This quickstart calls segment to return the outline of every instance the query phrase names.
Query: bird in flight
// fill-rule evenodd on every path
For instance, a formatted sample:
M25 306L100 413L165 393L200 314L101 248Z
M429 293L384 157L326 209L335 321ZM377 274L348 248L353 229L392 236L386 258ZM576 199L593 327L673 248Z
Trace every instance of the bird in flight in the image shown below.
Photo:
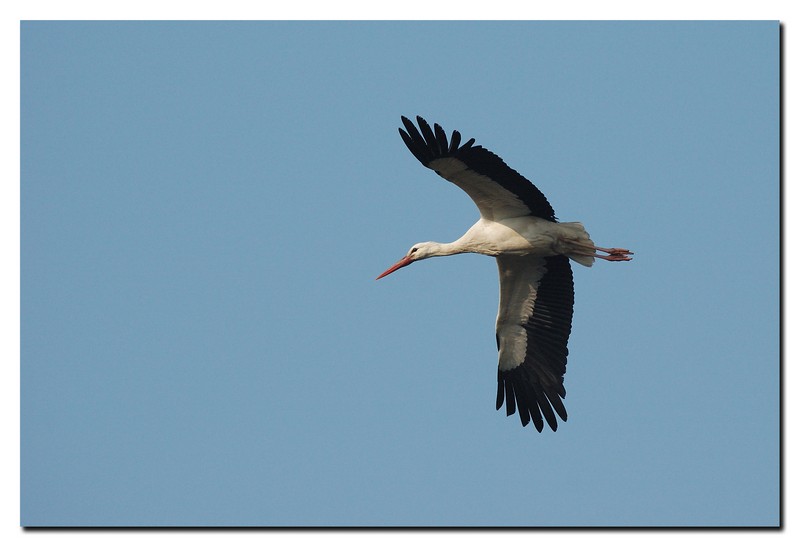
M597 247L580 222L558 222L550 204L540 190L497 156L471 139L461 145L461 134L454 130L449 140L438 123L432 127L421 117L417 116L418 129L407 117L401 117L403 127L399 132L408 149L422 164L465 191L478 207L480 218L462 237L451 243L424 242L415 244L404 257L380 275L377 280L418 260L462 253L478 253L496 258L500 276L500 298L496 326L496 339L499 357L496 409L500 409L505 401L507 416L518 413L523 427L532 422L540 433L545 421L554 432L558 426L556 414L566 422L567 413L562 400L566 395L564 383L574 301L573 278L569 259L589 268L597 258L609 261L629 261L633 253L627 249Z

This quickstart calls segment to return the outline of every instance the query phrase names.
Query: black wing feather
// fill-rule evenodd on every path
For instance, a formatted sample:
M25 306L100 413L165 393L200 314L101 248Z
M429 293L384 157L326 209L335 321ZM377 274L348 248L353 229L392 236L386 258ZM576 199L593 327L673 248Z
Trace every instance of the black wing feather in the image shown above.
M433 132L429 124L424 119L417 117L418 124L425 142L435 157L441 157L444 153L439 149L439 145Z
M459 148L460 140L461 142L461 137L460 133L456 130L454 130L451 137L451 140L448 151L448 154L452 154Z
M458 146L461 136L455 130L448 146L445 132L436 123L433 130L421 116L416 117L419 129L408 118L400 116L406 132L401 127L400 132L406 145L414 156L427 168L432 160L448 157L453 157L463 162L470 169L493 180L493 181L514 194L528 207L532 215L552 221L556 221L554 210L544 195L533 183L511 168L498 156L481 146L474 146L475 138L470 138L463 146Z
M514 387L513 383L506 383L505 388L506 386L506 393L507 401L511 401L511 404L506 404L507 416L510 416L514 414L516 410L515 405L516 398L514 394Z
M440 153L444 154L449 153L449 147L446 135L442 127L437 124L434 124L434 132Z
M434 154L429 148L425 140L414 125L409 119L402 117L401 119L406 129L405 133L402 128L399 129L401 136L409 149L418 160L425 165L434 159Z

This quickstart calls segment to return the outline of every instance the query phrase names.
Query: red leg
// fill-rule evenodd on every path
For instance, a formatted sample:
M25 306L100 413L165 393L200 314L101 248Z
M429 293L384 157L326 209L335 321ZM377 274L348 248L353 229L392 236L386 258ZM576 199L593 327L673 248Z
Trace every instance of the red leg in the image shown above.
M595 250L607 253L608 256L596 254L592 256L609 261L629 261L633 258L627 255L633 255L634 253L626 249L616 248L609 248L595 247Z

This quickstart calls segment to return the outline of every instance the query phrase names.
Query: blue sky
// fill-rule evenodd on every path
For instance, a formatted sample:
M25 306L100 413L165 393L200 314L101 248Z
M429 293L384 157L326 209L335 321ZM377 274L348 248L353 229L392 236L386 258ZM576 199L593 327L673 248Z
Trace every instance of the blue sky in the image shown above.
M778 250L778 25L774 22L702 23L25 23L21 32L21 520L23 525L511 525L515 526L774 525L778 523ZM632 263L575 267L576 305L566 382L569 422L543 435L495 410L497 273L493 259L463 255L416 264L378 282L373 279L419 240L456 240L478 215L467 196L417 163L396 134L400 115L418 115L483 144L537 184L563 221L582 220L598 244L631 248L637 255Z

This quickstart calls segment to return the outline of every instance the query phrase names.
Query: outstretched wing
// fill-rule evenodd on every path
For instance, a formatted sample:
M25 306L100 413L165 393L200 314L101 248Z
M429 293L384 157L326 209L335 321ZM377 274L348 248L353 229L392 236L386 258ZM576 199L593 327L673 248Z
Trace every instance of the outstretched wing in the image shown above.
M514 217L531 215L551 221L556 221L553 209L543 194L531 182L507 165L501 158L481 146L474 145L475 140L471 139L462 145L460 132L453 131L449 144L445 131L436 123L433 130L423 118L417 116L419 131L407 117L401 117L405 130L399 129L402 138L413 155L424 165L458 186L468 194L477 205L482 218L495 221Z
M567 344L571 328L574 299L572 271L567 257L558 255L549 257L503 256L497 258L500 277L500 299L496 330L499 355L497 410L501 408L505 399L507 415L518 412L523 426L532 421L538 431L542 431L544 418L554 432L557 428L556 413L562 420L567 421L567 413L562 401L566 394L563 383L568 353Z

